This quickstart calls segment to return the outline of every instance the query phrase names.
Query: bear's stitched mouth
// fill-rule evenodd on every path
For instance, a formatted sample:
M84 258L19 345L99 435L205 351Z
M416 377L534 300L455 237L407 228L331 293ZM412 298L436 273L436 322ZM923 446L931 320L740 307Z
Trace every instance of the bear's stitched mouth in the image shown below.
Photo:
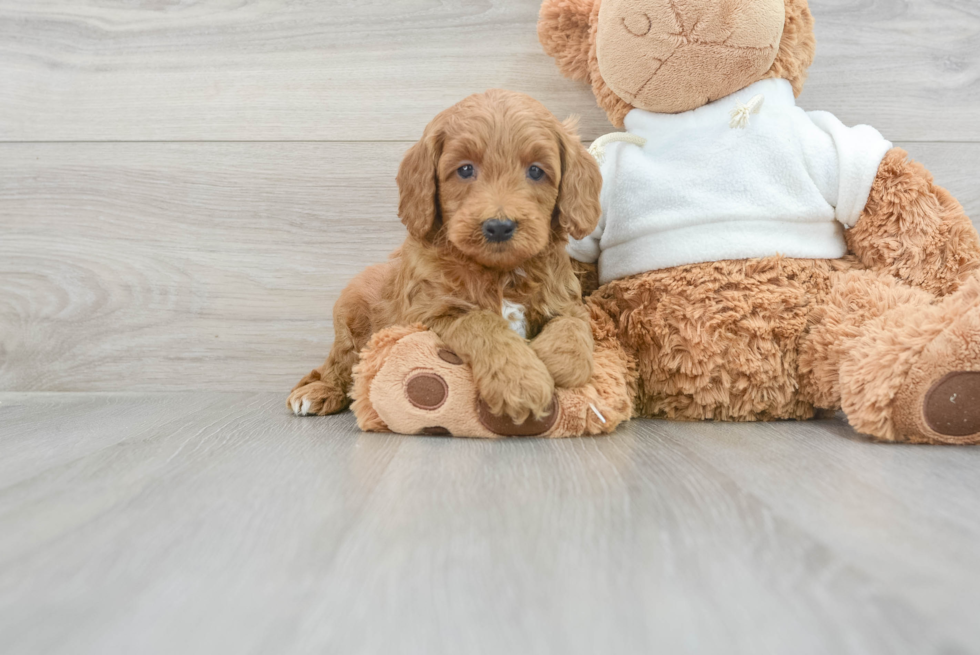
M648 84L652 81L663 66L665 64L676 54L677 50L675 49L673 53L664 59L660 60L654 59L658 63L650 75L639 87L636 91L631 93L627 92L630 97L623 99L632 104L634 104L635 99L641 94Z
M685 35L675 35L668 35L682 41L670 55L663 59L651 59L651 62L657 62L656 66L648 78L633 92L625 92L623 99L631 104L635 104L635 100L639 97L647 86L657 75L666 63L684 46L714 46L736 51L772 51L776 45L760 46L737 46L719 42L701 41Z

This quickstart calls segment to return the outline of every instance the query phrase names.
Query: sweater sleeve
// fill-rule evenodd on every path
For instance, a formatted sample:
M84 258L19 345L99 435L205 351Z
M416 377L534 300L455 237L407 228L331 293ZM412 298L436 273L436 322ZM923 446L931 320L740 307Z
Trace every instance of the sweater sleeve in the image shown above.
M860 217L867 203L879 166L885 155L893 146L875 129L867 125L847 127L831 113L822 111L811 111L806 113L811 122L832 141L834 152L827 153L828 157L816 157L808 154L809 159L820 159L824 162L835 162L836 185L826 193L827 199L835 208L835 219L847 227L853 227ZM821 168L820 164L816 164L815 169Z

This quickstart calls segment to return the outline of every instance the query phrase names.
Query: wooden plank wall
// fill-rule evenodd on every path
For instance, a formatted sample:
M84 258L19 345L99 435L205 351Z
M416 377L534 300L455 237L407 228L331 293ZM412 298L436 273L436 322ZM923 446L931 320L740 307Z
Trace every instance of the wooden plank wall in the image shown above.
M395 170L403 152L435 113L467 94L497 86L534 94L558 115L579 114L586 140L611 130L586 87L562 78L536 41L537 0L399 0L384 2L253 0L140 0L0 0L0 391L222 390L286 389L324 356L330 342L330 308L346 281L368 263L380 261L404 236L396 217ZM976 219L980 212L980 4L973 0L810 0L817 22L818 56L800 105L834 112L847 123L870 123L928 165Z

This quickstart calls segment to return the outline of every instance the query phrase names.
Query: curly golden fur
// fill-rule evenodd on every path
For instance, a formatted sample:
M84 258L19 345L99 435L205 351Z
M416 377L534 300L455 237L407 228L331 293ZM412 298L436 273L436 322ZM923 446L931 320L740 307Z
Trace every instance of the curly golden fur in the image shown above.
M334 308L335 342L325 363L301 380L290 395L288 406L300 414L330 414L348 406L352 368L373 334L392 325L420 323L428 326L471 367L478 389L493 413L519 421L546 413L556 388L582 385L592 374L593 339L579 284L564 249L569 235L580 239L594 230L600 215L599 194L601 179L597 164L580 143L571 124L562 124L536 100L520 93L494 90L471 96L439 114L403 158L397 178L400 193L399 216L410 234L388 262L367 268L345 288ZM500 312L505 299L524 306L529 342L513 331ZM512 221L515 228L511 239L497 243L484 236L484 222L495 219ZM544 175L534 180L529 167L537 166Z

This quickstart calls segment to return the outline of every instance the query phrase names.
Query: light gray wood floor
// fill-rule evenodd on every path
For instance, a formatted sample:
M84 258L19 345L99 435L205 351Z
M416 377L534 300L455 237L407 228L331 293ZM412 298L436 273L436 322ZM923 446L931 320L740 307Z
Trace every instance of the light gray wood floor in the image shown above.
M281 393L209 393L173 394L0 394L0 650L6 654L169 653L719 653L948 654L980 651L980 449L875 445L856 437L840 420L752 425L637 421L607 438L481 441L358 433L350 416L299 419L286 413Z

